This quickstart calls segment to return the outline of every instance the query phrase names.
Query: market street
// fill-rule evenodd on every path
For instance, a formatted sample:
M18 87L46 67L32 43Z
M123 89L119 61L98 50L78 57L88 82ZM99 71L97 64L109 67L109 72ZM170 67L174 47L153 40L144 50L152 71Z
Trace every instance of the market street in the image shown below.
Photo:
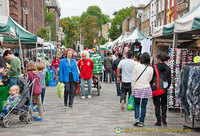
M168 112L168 127L157 127L156 128L154 124L156 120L154 116L154 106L151 99L149 100L147 108L147 112L145 122L145 127L141 128L133 126L134 118L134 112L126 110L121 112L119 101L119 97L116 95L115 84L104 84L103 82L100 96L97 96L97 91L93 87L93 92L92 99L87 98L83 100L80 96L76 96L74 102L74 108L65 107L62 99L57 98L57 87L47 87L45 99L45 110L43 118L44 120L40 122L33 122L33 124L27 124L19 121L17 116L13 120L15 121L10 128L3 128L3 126L0 127L0 136L59 136L105 136L116 135L113 128L119 127L123 130L120 135L129 135L144 136L144 135L153 136L199 136L199 132L195 131L190 132L186 133L176 133L176 131L183 131L183 127L184 119L179 112Z

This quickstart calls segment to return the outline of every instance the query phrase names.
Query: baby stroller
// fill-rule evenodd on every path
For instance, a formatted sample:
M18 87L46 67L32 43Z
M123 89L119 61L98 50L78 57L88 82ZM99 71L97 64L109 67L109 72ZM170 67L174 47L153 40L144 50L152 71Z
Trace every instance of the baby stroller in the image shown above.
M11 120L14 115L19 115L19 120L23 122L25 121L27 124L31 124L33 120L32 116L29 115L29 111L31 107L30 105L32 101L32 96L33 88L35 81L37 77L37 74L35 78L31 83L28 79L28 76L24 76L23 79L20 80L18 84L19 84L20 90L20 98L17 102L15 106L10 109L6 115L6 116L3 117L2 116L0 121L4 124L2 125L7 128L11 126L12 122Z

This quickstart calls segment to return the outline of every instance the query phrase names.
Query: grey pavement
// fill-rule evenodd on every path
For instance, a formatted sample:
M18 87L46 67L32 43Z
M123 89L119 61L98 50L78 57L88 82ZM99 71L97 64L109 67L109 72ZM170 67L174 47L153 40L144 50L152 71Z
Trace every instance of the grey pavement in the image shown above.
M97 90L93 87L93 92L92 99L87 98L83 100L80 96L76 96L74 102L74 108L65 107L63 103L63 99L57 98L57 87L47 87L45 99L44 104L46 110L45 111L43 117L44 120L40 122L33 122L32 124L28 124L19 121L18 116L14 117L12 120L14 121L11 128L5 128L2 126L0 126L0 136L60 136L113 136L117 135L130 136L128 135L143 136L147 135L150 136L199 136L200 134L198 131L186 132L181 132L179 133L175 131L183 131L184 118L182 117L180 112L174 111L168 111L168 125L159 127L153 126L156 120L154 116L154 106L152 100L153 99L149 99L147 108L147 112L145 122L145 126L141 128L133 126L134 118L134 111L129 111L127 110L121 111L119 101L120 97L116 95L115 84L104 84L103 82L100 96L97 96ZM113 130L117 127L121 127L121 134L116 134Z

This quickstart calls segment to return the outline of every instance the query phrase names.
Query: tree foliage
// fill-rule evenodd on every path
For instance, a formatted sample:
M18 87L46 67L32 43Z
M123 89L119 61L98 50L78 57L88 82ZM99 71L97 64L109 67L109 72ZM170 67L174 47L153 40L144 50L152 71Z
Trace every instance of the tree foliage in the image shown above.
M81 23L83 37L85 40L85 44L87 47L91 47L89 46L92 45L94 41L94 38L97 37L99 30L98 18L94 16L87 16L84 20L82 24Z
M69 18L70 17L60 19L60 25L63 29L63 33L64 32L66 36L65 35L65 40L64 38L61 42L62 45L64 45L69 48L70 47L72 47L74 43L78 40L79 36L79 26L80 26L79 22L80 18L77 16L76 16Z
M120 10L119 11L115 17L115 18L112 19L111 24L111 28L109 30L109 37L113 40L114 40L120 36L122 31L122 21L128 17L131 17L132 7L127 8L129 7L125 8L124 8ZM117 25L121 26L120 27L118 30Z
M110 19L109 15L103 14L101 10L98 6L91 6L89 7L88 7L86 12L83 12L80 18L80 23L83 23L84 19L89 16L93 16L97 17L98 21L98 26L100 30L102 26L102 25L107 23L111 20Z
M51 25L54 21L54 13L50 12L47 11L47 7L45 5L45 22L49 25Z
M47 42L49 39L49 30L43 26L37 31L36 35L41 38L43 39L44 38Z

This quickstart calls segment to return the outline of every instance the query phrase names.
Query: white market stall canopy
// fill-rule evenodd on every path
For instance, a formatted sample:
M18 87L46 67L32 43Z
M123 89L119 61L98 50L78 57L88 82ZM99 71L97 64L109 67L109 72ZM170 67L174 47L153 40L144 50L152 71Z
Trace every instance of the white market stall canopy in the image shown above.
M195 7L192 10L186 14L181 18L176 20L175 23L175 28L174 32L177 33L182 33L195 30L200 29L200 3Z
M190 41L193 39L194 35L194 34L198 35L200 34L199 30L200 28L200 13L199 15L200 9L200 2L199 4L186 14L180 18L169 24L158 27L156 27L153 29L153 33L152 35L154 39L155 37L155 41L168 42L168 43L173 42L173 37L174 33L178 34L179 35L178 42L180 43Z
M117 44L119 41L123 39L125 35L123 35L119 36L115 41L114 39L113 44Z
M127 35L127 37L123 38L124 39L120 41L120 43L127 42L133 42L137 39L139 41L143 40L144 38L145 40L145 37L142 33L141 31L136 28L130 35Z
M106 44L102 45L99 46L99 50L104 50L111 49L113 45L113 42L107 42Z

